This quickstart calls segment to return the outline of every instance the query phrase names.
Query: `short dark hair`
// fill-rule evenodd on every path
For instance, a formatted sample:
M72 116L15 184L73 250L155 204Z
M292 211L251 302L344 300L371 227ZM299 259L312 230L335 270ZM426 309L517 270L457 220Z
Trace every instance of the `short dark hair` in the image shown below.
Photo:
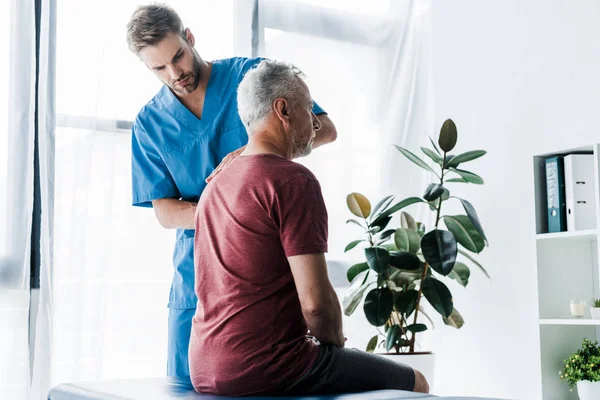
M175 33L179 34L185 38L185 28L180 17L174 9L165 4L157 3L153 4L138 6L132 15L127 25L127 41L130 51L136 54L145 47L154 46L164 39L168 34Z

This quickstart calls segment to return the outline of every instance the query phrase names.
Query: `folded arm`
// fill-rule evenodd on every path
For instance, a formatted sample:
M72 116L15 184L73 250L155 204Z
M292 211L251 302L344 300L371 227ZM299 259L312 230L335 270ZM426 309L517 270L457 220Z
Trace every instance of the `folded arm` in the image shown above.
M169 229L195 229L195 214L197 203L169 198L155 200L152 202L156 217L162 227Z

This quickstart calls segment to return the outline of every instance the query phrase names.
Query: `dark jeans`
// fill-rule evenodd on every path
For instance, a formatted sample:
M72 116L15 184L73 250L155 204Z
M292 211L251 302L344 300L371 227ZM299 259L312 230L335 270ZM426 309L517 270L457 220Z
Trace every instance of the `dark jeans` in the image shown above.
M283 390L285 395L303 395L358 392L389 389L413 391L415 383L415 374L412 368L404 364L400 364L380 356L355 349L350 349L327 345L321 345L318 357L306 374Z

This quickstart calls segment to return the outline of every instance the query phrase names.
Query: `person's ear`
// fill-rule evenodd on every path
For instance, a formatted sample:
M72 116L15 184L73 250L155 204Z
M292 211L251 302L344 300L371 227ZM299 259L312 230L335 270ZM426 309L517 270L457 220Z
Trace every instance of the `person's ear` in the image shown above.
M185 32L185 35L186 39L192 48L193 47L195 46L195 38L193 34L189 28L186 28L184 32Z
M290 122L290 106L288 102L284 98L279 98L274 101L274 110L277 117L280 120L284 126L288 126Z

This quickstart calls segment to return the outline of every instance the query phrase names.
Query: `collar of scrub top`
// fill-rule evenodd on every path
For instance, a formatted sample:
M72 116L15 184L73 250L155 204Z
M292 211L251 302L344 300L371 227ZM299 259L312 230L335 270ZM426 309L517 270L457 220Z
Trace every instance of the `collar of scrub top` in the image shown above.
M213 62L213 64L207 85L202 114L202 118L198 119L192 112L183 105L179 99L175 96L167 85L163 85L160 97L164 107L174 118L191 130L202 128L203 122L210 123L215 114L215 109L218 105L220 96L221 87L220 82L220 73L221 65L217 62Z

